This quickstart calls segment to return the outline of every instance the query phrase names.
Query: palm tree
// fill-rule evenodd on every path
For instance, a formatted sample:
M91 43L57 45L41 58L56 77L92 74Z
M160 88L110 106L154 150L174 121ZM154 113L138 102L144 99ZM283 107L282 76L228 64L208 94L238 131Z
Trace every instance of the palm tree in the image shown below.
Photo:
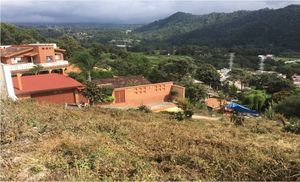
M80 51L74 55L72 59L74 63L75 64L84 72L87 74L87 80L89 81L93 80L91 78L91 72L94 68L97 63L97 59L96 61L87 51Z
M37 75L43 70L43 66L39 65L35 65L34 67L29 70L30 72L36 75Z

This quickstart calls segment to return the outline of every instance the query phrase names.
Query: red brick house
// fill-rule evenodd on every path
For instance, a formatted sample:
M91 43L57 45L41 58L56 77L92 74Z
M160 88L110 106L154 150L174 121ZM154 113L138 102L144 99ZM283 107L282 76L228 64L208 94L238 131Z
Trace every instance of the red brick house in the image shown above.
M161 103L170 101L170 94L172 90L177 93L176 97L180 98L184 98L185 92L185 88L177 85L174 85L173 82L151 83L148 80L141 76L130 76L128 77L118 77L105 79L95 80L93 81L100 87L112 87L113 91L112 95L115 99L111 105L120 106L132 106L149 105L157 103Z
M68 66L69 65L68 61L64 60L64 55L62 54L66 51L64 49L60 49L56 44L51 43L47 44L28 44L16 45L0 46L1 63L5 64L10 65L11 73L12 75L28 73L30 69L37 65L43 66L43 71L51 73L52 72L56 72L63 73Z
M85 87L81 83L71 78L61 74L51 73L53 74L46 74L26 76L20 76L19 74L15 77L12 78L15 93L18 99L33 98L38 102L42 102L60 104L64 104L66 103L71 104L75 103L78 104L82 101L86 103L89 101L85 97L80 94L80 91Z

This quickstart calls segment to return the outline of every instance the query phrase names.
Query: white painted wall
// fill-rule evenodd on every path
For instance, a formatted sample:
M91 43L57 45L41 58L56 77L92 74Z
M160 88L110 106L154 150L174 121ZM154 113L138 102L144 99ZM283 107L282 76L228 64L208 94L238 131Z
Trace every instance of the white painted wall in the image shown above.
M13 85L12 78L11 74L10 65L4 64L1 63L1 65L0 69L1 69L0 73L1 73L0 79L0 84L1 88L0 91L1 96L7 96L13 100L17 100L17 98L15 94Z

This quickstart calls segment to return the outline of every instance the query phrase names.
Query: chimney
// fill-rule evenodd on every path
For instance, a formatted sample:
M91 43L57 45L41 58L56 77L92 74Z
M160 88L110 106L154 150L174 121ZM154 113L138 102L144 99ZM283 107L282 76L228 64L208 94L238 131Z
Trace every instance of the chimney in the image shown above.
M17 73L17 78L18 86L19 90L23 90L23 88L21 78L21 74L19 73Z

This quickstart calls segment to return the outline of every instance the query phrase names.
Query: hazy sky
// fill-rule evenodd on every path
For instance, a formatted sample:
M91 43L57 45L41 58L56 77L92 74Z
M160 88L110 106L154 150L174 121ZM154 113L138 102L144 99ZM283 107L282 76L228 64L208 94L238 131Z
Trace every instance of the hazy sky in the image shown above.
M254 0L250 1L244 0L237 0L233 1L227 0L220 1L214 0L153 0L1 0L1 21L6 22L89 22L112 23L146 23L166 17L178 11L186 12L194 14L205 14L213 12L230 12L238 10L254 10L268 7L269 8L280 8L292 4L300 4L300 0L290 1Z

